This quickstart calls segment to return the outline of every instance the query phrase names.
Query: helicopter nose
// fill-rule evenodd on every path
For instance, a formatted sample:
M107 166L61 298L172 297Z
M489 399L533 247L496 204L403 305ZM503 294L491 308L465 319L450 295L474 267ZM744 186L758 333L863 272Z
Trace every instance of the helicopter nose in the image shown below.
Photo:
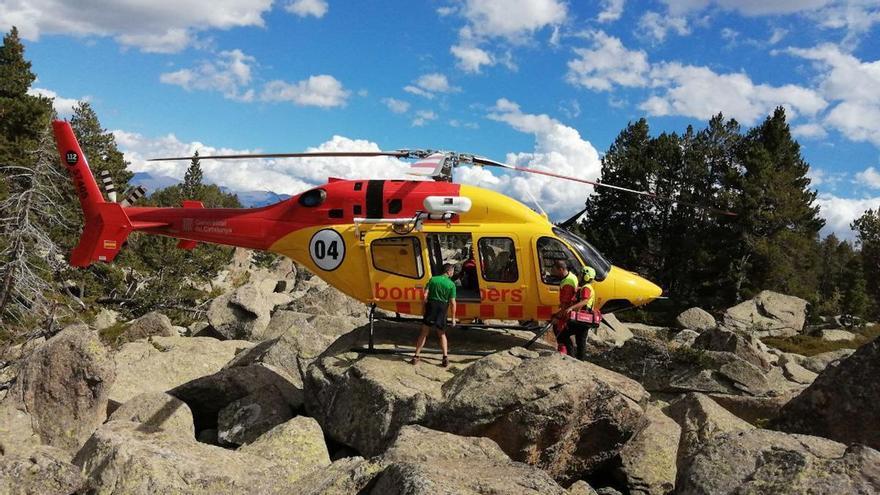
M662 289L652 282L636 274L615 266L612 266L607 279L614 281L614 294L613 299L623 299L628 301L635 306L642 306L658 298L662 295Z

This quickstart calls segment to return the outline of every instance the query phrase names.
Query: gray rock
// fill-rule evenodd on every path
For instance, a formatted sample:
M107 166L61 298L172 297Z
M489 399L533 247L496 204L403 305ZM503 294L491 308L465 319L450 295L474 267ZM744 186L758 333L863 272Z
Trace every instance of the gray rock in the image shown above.
M289 310L317 315L365 317L368 312L368 307L315 277L307 282L303 283L305 290L288 305Z
M853 333L845 330L835 330L821 330L819 335L822 340L833 342L842 341L850 341L854 340L857 336Z
M318 424L314 419L303 416L298 416L274 427L251 443L240 448L239 452L251 454L280 463L296 463L296 472L306 472L316 468L328 467L331 463L323 432Z
M142 424L150 428L170 430L185 435L193 435L195 431L192 412L186 404L178 399L163 392L148 392L136 396L123 404L110 415L108 421L128 421Z
M792 381L803 384L809 384L813 382L818 375L798 364L798 359L792 358L790 354L783 354L779 359L778 363L782 370L786 378Z
M78 467L68 462L69 454L56 448L45 446L37 446L26 454L20 453L9 453L0 456L0 493L7 495L28 495L32 494L49 495L66 495L74 493L84 493L87 487L87 480L80 472Z
M681 475L678 490L682 495L699 494L738 494L753 493L796 494L809 493L814 494L875 493L880 485L880 453L868 447L855 446L848 449L845 445L822 438L757 429L724 434L714 439L701 450Z
M693 330L688 329L684 329L679 332L675 335L670 343L672 346L681 347L692 347L697 338L700 334Z
M409 425L402 428L388 449L382 456L383 462L433 462L447 460L456 460L474 459L505 462L509 462L510 458L503 452L495 442L488 438L474 437L464 437L427 428L422 426Z
M880 410L877 406L880 394L880 339L875 339L862 347L835 367L829 367L819 375L807 389L784 406L780 416L775 424L779 429L795 433L803 433L821 436L849 444L860 443L880 449Z
M855 351L854 349L839 349L841 350L831 351L807 357L799 362L797 363L805 368L816 373L821 373L830 365L836 365L842 360L852 355Z
M594 344L604 346L611 346L620 347L625 342L634 336L627 324L620 322L614 314L603 315L603 321L598 328L591 329L588 334L589 341Z
M713 329L717 327L717 323L712 315L701 308L693 307L683 312L676 317L676 323L680 328L692 330L699 333L704 331Z
M442 495L475 494L508 494L563 495L567 492L557 484L545 472L525 464L480 460L443 460L429 463L393 463L385 469L370 492L377 495Z
M195 427L197 431L216 428L221 435L233 438L252 438L253 434L250 430L265 431L279 423L272 424L272 419L281 423L292 416L289 412L285 415L279 412L271 413L272 408L283 408L278 404L286 402L291 411L302 406L302 392L294 386L283 372L266 365L258 364L249 366L226 369L211 375L199 378L171 389L168 393L186 403L193 412ZM247 413L237 417L234 408L230 409L224 417L223 430L218 427L218 416L229 404L252 395L243 405L261 404L267 408L254 415L253 422L248 422Z
M122 346L113 356L116 365L117 377L110 390L110 400L117 404L122 404L135 396L145 392L164 392L182 384L203 376L210 375L218 371L240 351L254 345L245 341L221 341L206 337L155 337L150 342L142 341L128 343Z
M752 425L734 415L705 395L697 393L688 393L671 402L664 410L681 428L681 434L678 449L678 465L680 469L684 466L689 465L694 457L704 445L711 442L714 438L724 433L754 429Z
M232 402L219 411L217 420L218 440L222 445L242 445L250 443L271 429L287 421L293 417L293 410L287 400L273 388L269 390L260 389L253 393Z
M540 467L561 483L569 483L590 472L618 454L623 447L646 423L641 403L647 400L648 394L639 384L620 375L587 363L553 353L540 354L519 348L488 355L457 374L443 386L443 400L429 422L432 427L466 436L483 436L493 439L512 459Z
M336 460L328 467L314 470L300 480L294 485L289 488L289 495L365 495L369 493L369 486L378 475L385 469L386 465L378 460L367 460L361 457L350 457Z
M681 432L679 425L655 406L649 406L646 411L647 425L632 438L620 452L621 465L620 470L623 480L631 494L665 495L674 489L676 480L678 450Z
M749 335L742 335L723 329L711 329L703 332L694 342L692 347L699 349L714 351L730 352L765 371L770 370L770 356L759 347L760 342L756 337Z
M119 312L105 308L102 308L96 316L93 324L92 325L95 329L101 331L114 325L119 321Z
M74 462L91 480L96 494L117 494L134 495L162 493L189 494L246 494L257 493L266 494L287 493L291 484L311 471L315 467L306 457L289 457L290 452L285 452L283 462L277 461L271 452L264 450L258 454L239 451L232 451L198 442L192 437L165 430L145 430L138 422L110 421L101 426L76 455Z
M288 294L274 293L274 282L271 288L259 283L254 282L243 285L232 292L216 298L211 302L208 311L208 321L214 330L228 339L240 339L258 342L264 340L264 332L270 323L271 313L276 306L288 304L291 300Z
M753 396L716 393L708 394L713 400L736 416L752 424L763 424L779 415L783 406L800 393L800 390L793 390L782 394L757 397Z
M571 485L568 490L568 495L597 495L597 493L586 481L580 480Z
M724 326L740 332L748 333L758 337L777 336L791 336L802 332L805 320L807 301L796 297L765 290L761 292L754 298L728 309L724 315Z
M131 322L119 336L116 342L118 344L129 342L150 337L166 337L179 335L166 315L154 311L143 316Z
M109 391L116 377L114 365L109 352L100 341L96 332L83 325L77 325L66 328L39 347L22 363L17 379L4 401L3 407L16 409L29 414L32 431L38 435L43 443L74 453L106 418Z

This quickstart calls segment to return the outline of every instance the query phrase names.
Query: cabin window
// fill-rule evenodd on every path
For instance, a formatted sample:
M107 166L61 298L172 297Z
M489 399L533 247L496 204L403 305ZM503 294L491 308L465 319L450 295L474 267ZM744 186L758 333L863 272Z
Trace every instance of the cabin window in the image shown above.
M515 245L513 239L502 237L488 237L480 239L478 243L480 256L481 265L483 269L483 277L486 281L493 282L497 282L512 283L518 281L518 272L516 258Z
M558 285L561 281L560 277L553 276L552 269L557 260L564 260L567 264L569 270L579 274L582 269L582 263L578 260L567 246L557 239L549 237L541 237L537 242L537 252L542 281L546 284L553 285Z
M408 278L421 279L424 274L421 246L417 237L394 237L373 240L370 246L373 264L377 270Z
M301 206L308 207L314 207L319 205L323 203L326 198L326 192L322 189L314 189L301 194L298 201Z
M457 287L457 300L480 301L479 281L476 272L476 266L473 249L472 235L468 233L431 233L427 235L428 250L430 261L431 273L435 276L443 274L442 268L444 264L450 263L456 266L452 278Z
M584 239L572 233L560 228L553 228L553 232L568 243L568 244L575 249L583 260L596 271L596 280L601 281L605 279L611 268L611 263L594 247Z

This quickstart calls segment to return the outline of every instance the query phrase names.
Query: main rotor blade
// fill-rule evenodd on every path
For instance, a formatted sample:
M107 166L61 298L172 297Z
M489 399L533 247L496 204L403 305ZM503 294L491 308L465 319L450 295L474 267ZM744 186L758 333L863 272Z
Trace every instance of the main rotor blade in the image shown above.
M547 176L588 184L598 187L604 187L634 194L665 202L679 204L712 212L716 214L730 216L737 216L736 213L681 200L662 196L646 191L637 190L615 185L548 172L530 168L514 166L479 157L473 157L473 163L482 165L495 166L507 169Z
M320 157L370 157L389 156L401 158L407 157L412 153L409 151L402 150L390 152L379 151L373 152L360 152L356 151L344 152L313 152L291 153L253 154L220 155L202 156L196 157L200 160L213 159L240 159L263 158L297 158ZM173 161L192 160L194 156L187 156L185 157L164 157L150 159L146 161Z

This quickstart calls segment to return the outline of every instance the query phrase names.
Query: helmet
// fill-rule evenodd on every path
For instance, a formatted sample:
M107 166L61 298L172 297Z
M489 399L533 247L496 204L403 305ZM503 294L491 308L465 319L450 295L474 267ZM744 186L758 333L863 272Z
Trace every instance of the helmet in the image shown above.
M595 270L591 267L587 266L584 266L582 270L582 277L585 282L589 282L593 280L594 279L596 274Z

